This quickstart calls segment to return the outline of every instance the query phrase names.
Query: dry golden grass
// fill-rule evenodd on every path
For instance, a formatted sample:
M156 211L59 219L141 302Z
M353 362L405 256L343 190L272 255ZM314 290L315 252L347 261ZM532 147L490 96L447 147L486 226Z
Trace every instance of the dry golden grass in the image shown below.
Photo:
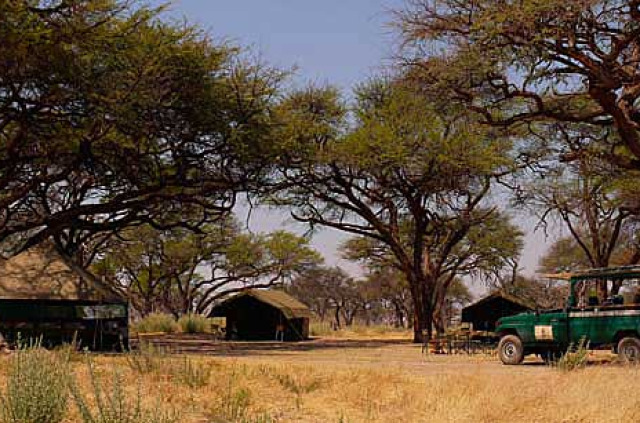
M182 423L249 422L252 416L270 415L275 422L534 422L640 422L640 398L636 394L640 387L640 369L612 364L598 364L573 372L562 372L532 361L522 366L512 367L502 366L494 356L422 356L416 344L372 343L353 346L304 350L244 350L234 357L224 356L212 357L190 356L196 365L209 367L211 371L207 387L191 388L180 383L170 369L183 357L165 357L160 367L146 374L134 373L124 356L96 356L92 358L99 375L108 381L113 370L122 372L130 395L135 397L140 387L143 404L148 407L169 407L180 412ZM89 378L86 366L82 361L74 360L73 365L81 386L90 391ZM0 359L0 386L4 386L6 375L6 356ZM230 402L247 411L241 420L243 411L230 420ZM67 422L79 422L76 410L72 408Z
M335 331L327 321L312 321L310 325L310 333L312 337L332 338L341 339L398 339L411 340L413 335L412 331L405 328L395 328L385 325L368 325L354 324L350 326L344 326Z

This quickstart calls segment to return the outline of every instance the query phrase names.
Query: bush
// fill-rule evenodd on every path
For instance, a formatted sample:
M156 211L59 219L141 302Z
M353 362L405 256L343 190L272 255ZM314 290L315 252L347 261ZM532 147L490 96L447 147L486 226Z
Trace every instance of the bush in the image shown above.
M211 367L208 365L199 365L190 358L185 356L182 360L174 361L171 367L171 375L173 379L179 383L192 388L199 388L208 385L211 373Z
M567 351L555 364L559 370L568 371L572 371L586 366L588 360L589 350L589 343L584 336L579 342L577 346L573 344L570 345Z
M161 313L151 313L136 323L133 328L136 333L155 333L159 332L166 333L174 333L179 331L179 327L172 315Z
M203 315L195 314L189 314L181 316L177 323L183 333L193 334L200 333L211 333L212 329L211 321Z
M168 354L163 350L154 346L153 344L145 342L140 342L138 349L130 351L126 356L127 362L131 369L140 374L145 374L154 373L160 370L164 365L163 361Z
M116 371L113 374L113 380L107 388L103 387L103 382L96 374L92 365L91 361L87 361L94 402L96 406L92 410L82 391L74 381L71 385L71 392L83 423L176 423L180 420L176 413L163 411L158 406L148 409L141 407L141 393L139 388L135 396L127 395L124 389L125 384L120 373Z
M18 349L10 359L5 393L0 397L0 420L4 423L60 423L66 415L70 373L69 361L62 355L47 351L36 345Z

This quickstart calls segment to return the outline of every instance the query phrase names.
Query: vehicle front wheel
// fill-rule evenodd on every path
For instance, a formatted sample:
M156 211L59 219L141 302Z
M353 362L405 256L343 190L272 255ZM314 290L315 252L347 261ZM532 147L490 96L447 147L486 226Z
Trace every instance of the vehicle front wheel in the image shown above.
M498 347L498 354L503 364L508 365L517 365L523 362L524 356L524 350L522 342L518 336L514 335L505 335L500 340Z
M630 363L640 363L640 339L633 337L625 337L619 341L617 348L618 354L621 359L625 362Z

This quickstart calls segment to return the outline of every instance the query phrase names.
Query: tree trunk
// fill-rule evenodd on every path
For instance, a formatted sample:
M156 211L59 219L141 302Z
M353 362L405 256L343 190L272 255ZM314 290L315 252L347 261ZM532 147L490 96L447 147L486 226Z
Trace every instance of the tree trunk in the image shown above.
M413 343L422 343L431 339L433 332L433 310L428 300L420 302L421 298L417 298L417 301L414 301L415 304L414 309L414 336Z
M405 327L405 321L404 312L402 308L398 302L394 302L394 306L395 318L394 326L397 328Z
M410 280L411 291L414 308L414 343L422 343L432 339L433 331L434 304L433 303L433 285L427 277Z

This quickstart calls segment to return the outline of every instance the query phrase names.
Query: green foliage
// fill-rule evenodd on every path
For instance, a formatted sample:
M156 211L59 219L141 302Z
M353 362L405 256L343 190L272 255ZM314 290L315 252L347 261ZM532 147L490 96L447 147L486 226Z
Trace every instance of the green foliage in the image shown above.
M484 276L493 276L520 252L522 235L505 214L488 204L492 186L497 177L506 178L514 176L519 166L512 139L478 123L461 109L445 109L409 81L376 79L358 88L352 116L329 115L340 108L329 103L338 101L328 88L294 94L289 104L297 116L335 127L331 137L320 136L321 142L310 133L295 133L304 155L287 159L280 174L286 188L275 197L275 202L293 207L295 218L303 222L339 229L360 238L348 256L401 270L413 293L422 292L413 299L420 327L430 326L430 311L443 302L443 296L454 277L475 273Z
M557 141L561 148L575 158L576 151L608 158L617 166L638 169L638 162L631 159L640 157L640 139L633 114L638 110L638 83L623 83L639 74L638 65L628 67L628 55L639 47L636 35L637 9L627 2L567 0L525 0L517 2L459 0L413 0L396 15L409 68L405 72L428 97L438 99L443 108L463 105L480 120L500 130L506 128L522 137L532 157L538 157L548 144ZM610 28L618 28L612 35Z
M259 285L266 287L289 280L305 269L322 261L321 255L312 248L307 238L283 231L264 234L243 233L235 219L229 217L201 228L203 233L196 233L183 229L160 231L148 226L144 226L123 232L119 238L106 248L106 254L93 268L94 272L110 280L119 280L128 285L133 298L132 304L143 313L150 312L158 303L178 315L203 312L215 300L223 297L243 286Z
M544 273L554 273L569 272L578 269L591 267L588 259L585 254L584 250L576 243L575 239L565 237L555 241L544 255L539 259L539 272Z
M151 313L133 325L133 330L138 333L156 333L160 332L165 333L174 333L178 332L180 328L172 315L163 313Z
M0 70L0 175L0 209L11 209L0 226L0 239L11 235L35 237L49 218L57 222L46 235L56 235L73 225L73 243L97 233L108 232L150 220L166 228L189 221L194 227L230 211L237 193L265 178L273 140L272 112L285 73L249 60L238 48L227 43L217 43L199 27L177 21L164 14L165 7L155 7L138 0L62 1L18 1L1 2L0 53L6 64Z
M92 391L92 401L88 397L76 383L71 383L71 392L83 423L176 423L180 421L180 417L177 413L163 410L162 407L143 408L141 404L142 394L139 389L134 396L125 391L125 382L122 376L118 371L114 371L112 381L107 384L96 372L90 360L87 363ZM90 403L95 403L94 407L90 407ZM160 398L157 403L160 404Z
M6 388L4 393L0 396L0 422L5 423L59 423L66 417L70 372L69 363L65 355L47 351L36 345L28 347L22 347L15 351L9 362Z
M177 323L182 333L192 334L203 333L211 333L212 329L212 322L206 316L197 314L187 314L182 316L178 319Z
M562 371L569 372L586 367L589 355L589 343L584 336L578 343L578 345L570 344L566 352L555 364L556 368Z

